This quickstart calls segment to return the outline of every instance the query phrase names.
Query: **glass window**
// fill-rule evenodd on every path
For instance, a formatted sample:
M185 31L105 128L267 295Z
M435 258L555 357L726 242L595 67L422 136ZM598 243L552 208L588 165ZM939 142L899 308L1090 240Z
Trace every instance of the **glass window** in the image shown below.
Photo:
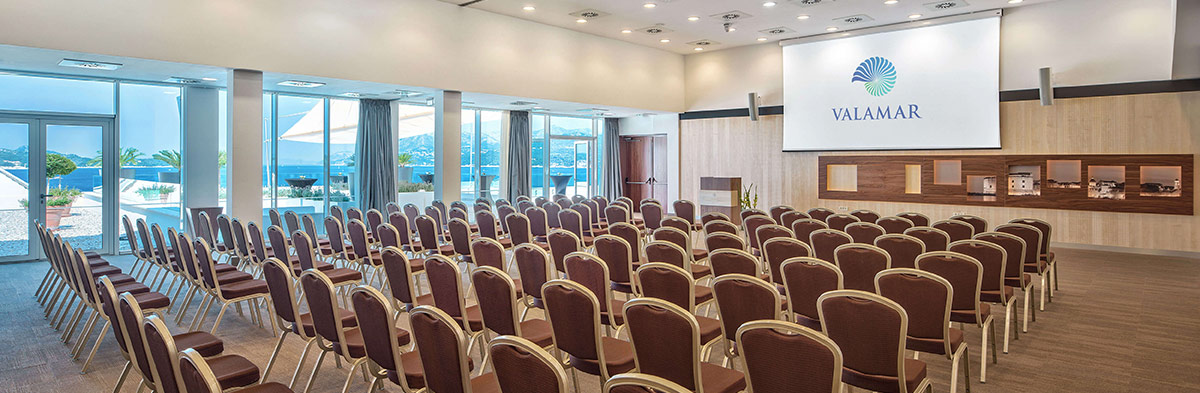
M474 149L478 116L478 110L463 109L462 113L461 144L460 148L461 156L461 175L460 173L461 193L460 200L471 205L475 199L475 160Z
M433 199L434 148L434 131L435 125L434 110L433 106L421 105L401 104L397 106L398 168L398 202L401 206L410 203L420 206L427 206Z
M498 197L500 188L500 157L502 149L501 142L501 129L504 112L500 111L480 111L480 136L478 146L479 176L479 196L493 200Z
M344 210L354 206L358 190L356 175L356 146L358 134L359 104L357 100L330 99L329 144L329 152L328 159L330 180L328 193L330 204L339 206Z
M131 220L145 219L148 225L158 224L164 229L181 227L181 172L182 158L180 146L181 142L181 89L176 86L170 86L121 83L119 89L121 101L119 123L121 147L118 161L120 165L119 180L120 214L129 216ZM124 252L128 247L128 242L119 242ZM100 155L98 150L95 155L97 165Z
M313 214L316 221L321 222L324 218L324 194L328 185L325 181L325 99L319 98L281 95L277 95L277 111L276 118L278 134L276 145L276 167L275 181L271 186L275 188L275 206L281 213L290 210L302 215Z
M219 170L218 187L218 204L223 207L226 198L227 160L227 142L228 138L227 117L227 90L220 90L218 93L218 136L219 140L218 151L218 166Z
M589 118L563 117L555 116L551 117L550 124L551 135L556 136L575 136L592 137L595 135L593 131L593 120Z
M275 170L274 172L275 164L274 156L275 146L275 109L274 94L264 94L263 101L263 133L264 141L262 145L263 150L262 154L263 160L263 219L259 222L261 229L265 231L266 225L270 223L267 211L269 209L274 208L275 192Z
M0 74L0 109L20 111L65 112L93 114L114 114L114 83L107 81L101 81L27 76L10 74Z
M546 174L546 136L545 127L546 129L547 116L543 115L533 115L531 118L531 162L532 167L531 174L531 192L533 197L546 195L546 188L548 184L545 180Z

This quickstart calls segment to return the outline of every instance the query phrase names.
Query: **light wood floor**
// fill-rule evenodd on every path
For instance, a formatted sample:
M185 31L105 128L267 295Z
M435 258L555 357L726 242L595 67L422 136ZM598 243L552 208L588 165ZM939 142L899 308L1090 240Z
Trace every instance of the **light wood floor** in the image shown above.
M980 330L969 326L966 330L971 353L972 390L980 392L1200 392L1200 260L1059 249L1061 291L1020 340L1012 343L1009 354L1001 354L998 364L989 365L987 384L978 383ZM60 333L49 327L32 295L46 268L44 263L0 265L0 292L5 298L0 311L0 392L110 392L124 363L109 331L88 375L78 374L82 361L71 361L68 347L57 341ZM217 333L225 342L226 352L243 355L263 368L275 343L270 333L229 312ZM303 344L293 336L285 343L281 358L268 380L288 383ZM317 392L339 392L347 370L335 368L331 359L327 359L312 391ZM949 360L924 354L921 359L927 361L936 392L948 392ZM599 392L599 378L580 374L580 392ZM109 258L118 266L127 267L132 260L128 257ZM351 391L364 392L367 385L356 378ZM136 377L125 384L125 392L135 391ZM313 363L311 355L304 368L303 380ZM215 306L206 327L210 327L217 310ZM184 329L171 325L177 333Z

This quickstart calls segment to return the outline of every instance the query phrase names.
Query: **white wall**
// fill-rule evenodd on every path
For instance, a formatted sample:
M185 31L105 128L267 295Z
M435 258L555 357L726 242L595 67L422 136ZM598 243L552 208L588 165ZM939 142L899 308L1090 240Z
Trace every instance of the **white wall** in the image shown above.
M5 44L274 72L376 82L676 112L683 110L683 58L678 54L433 0L202 0L132 0L110 1L78 0L9 0L0 2L0 43Z
M668 200L673 201L679 199L680 171L680 148L679 118L678 114L659 114L653 115L628 117L619 119L620 135L625 136L658 135L667 135L668 155L667 159L668 169Z
M1053 67L1055 86L1083 85L1167 79L1172 78L1172 61L1175 48L1175 16L1173 0L1059 0L1051 2L1006 9L1001 26L1000 89L1008 90L1037 88L1037 68L1048 66ZM686 111L738 108L747 107L746 95L753 90L763 97L762 105L782 105L782 48L774 43L685 55ZM1200 73L1200 60L1188 66L1198 68L1192 72ZM1198 56L1192 53L1174 53L1174 56Z

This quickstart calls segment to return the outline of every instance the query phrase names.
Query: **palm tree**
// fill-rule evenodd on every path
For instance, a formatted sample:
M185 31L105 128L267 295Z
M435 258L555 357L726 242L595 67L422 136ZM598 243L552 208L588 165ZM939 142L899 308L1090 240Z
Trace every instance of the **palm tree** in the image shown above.
M160 150L159 152L154 154L152 158L159 160L176 169L181 169L182 158L180 152L173 150Z
M145 155L137 149L132 147L124 149L120 154L119 159L120 166L135 166L139 164L139 160ZM87 166L95 166L103 164L103 151L97 151L97 155L86 163Z

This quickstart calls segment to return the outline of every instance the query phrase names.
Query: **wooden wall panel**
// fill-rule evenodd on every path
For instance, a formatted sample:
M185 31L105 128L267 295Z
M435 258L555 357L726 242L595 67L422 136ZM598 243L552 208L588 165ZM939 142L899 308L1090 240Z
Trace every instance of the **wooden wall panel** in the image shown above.
M1001 139L1003 149L978 151L918 151L863 153L782 152L782 115L764 116L756 123L745 117L689 120L681 121L681 171L680 198L695 200L699 187L699 178L703 176L742 177L744 187L754 184L757 188L760 209L784 203L799 208L821 206L830 208L871 209L887 215L910 210L942 218L958 213L969 213L984 217L994 224L1018 217L1037 217L1055 224L1054 242L1200 252L1200 216L1185 216L1036 209L818 199L818 157L822 155L895 155L1084 154L1198 154L1200 149L1200 91L1055 100L1055 105L1043 107L1036 100L1000 103ZM1185 186L1198 184L1194 173L1192 178L1185 179Z

